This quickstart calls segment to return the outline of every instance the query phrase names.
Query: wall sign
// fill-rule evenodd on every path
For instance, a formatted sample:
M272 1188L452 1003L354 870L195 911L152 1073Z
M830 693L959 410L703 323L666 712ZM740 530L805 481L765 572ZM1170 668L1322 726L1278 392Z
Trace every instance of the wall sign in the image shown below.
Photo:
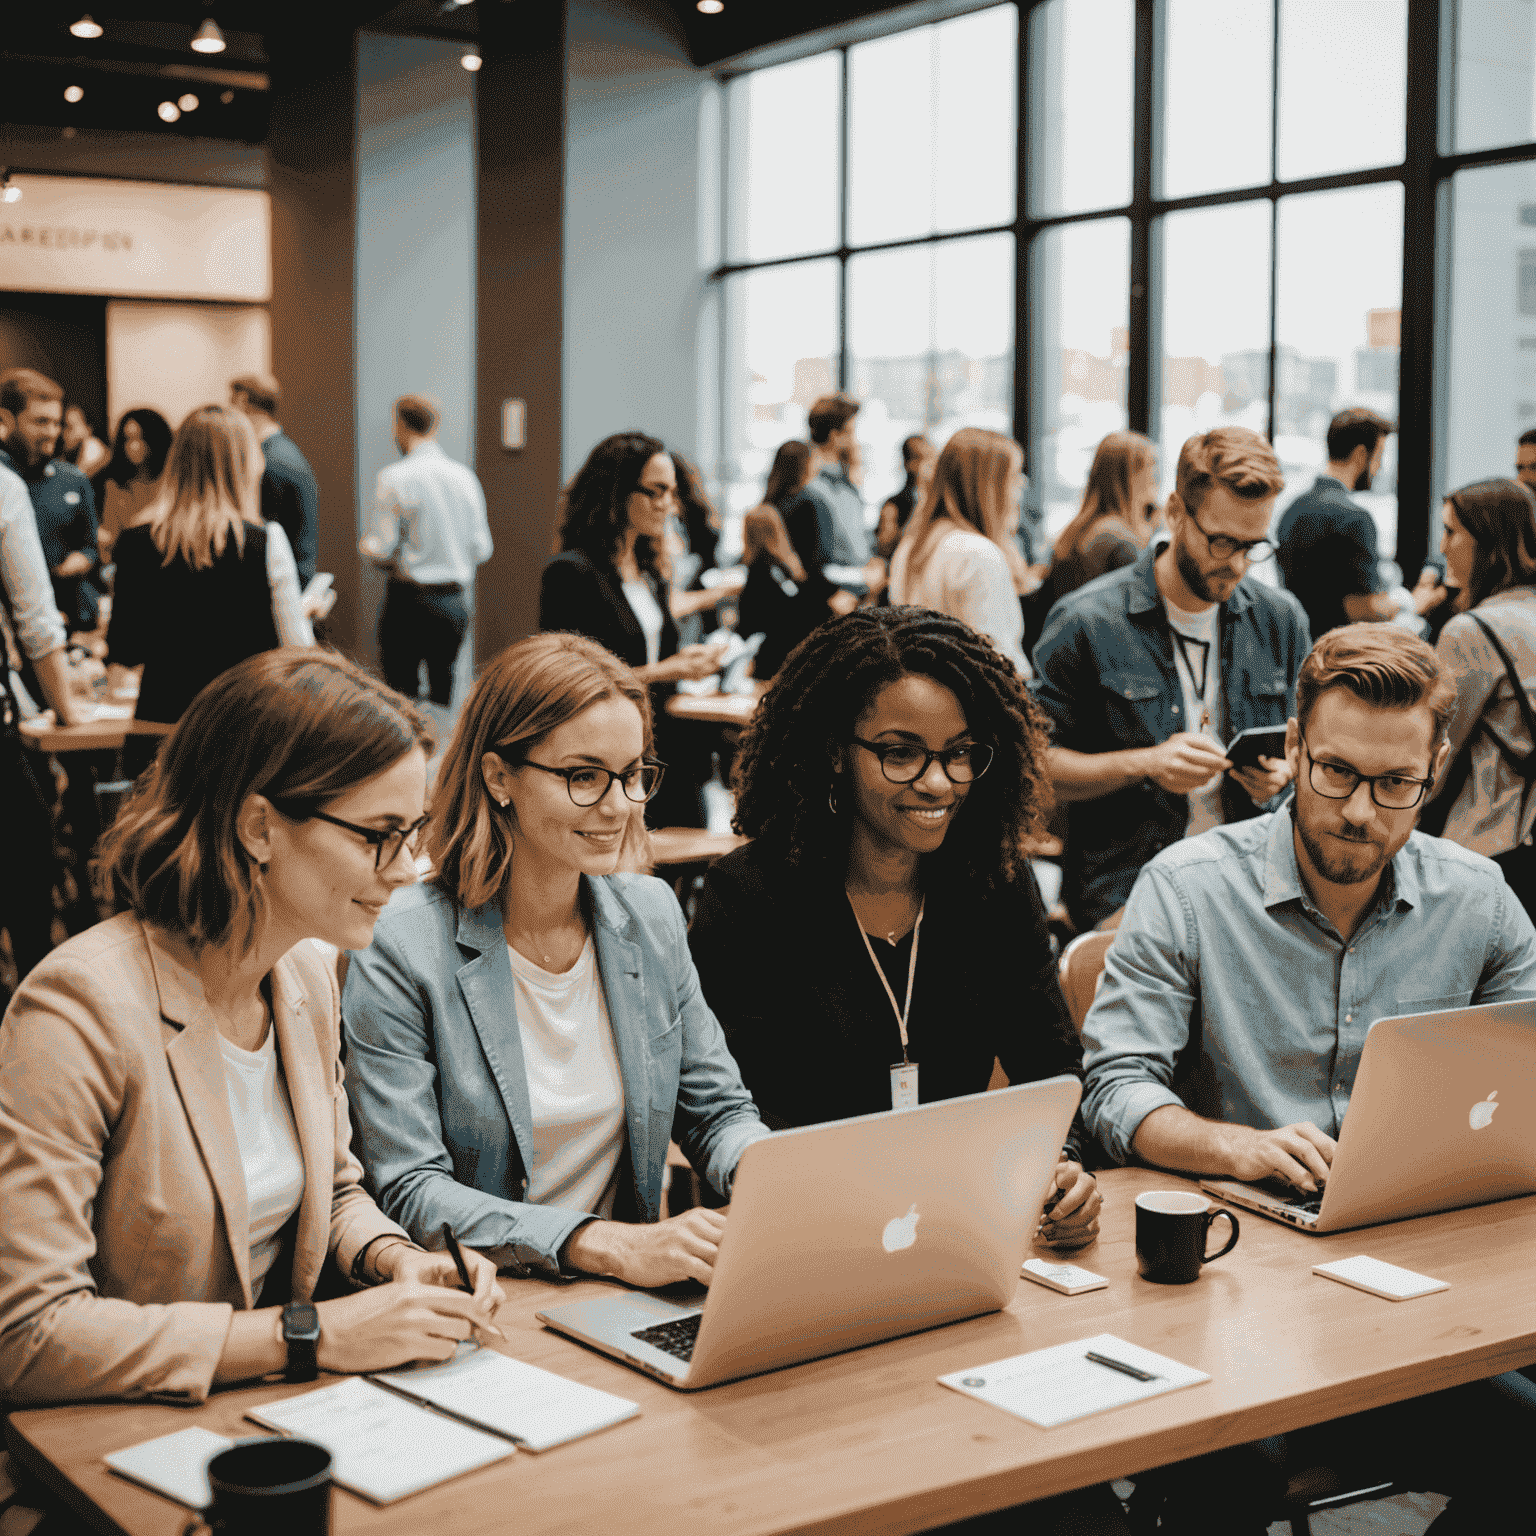
M11 180L23 192L20 201L0 204L0 290L266 302L271 294L269 194L251 190L17 174Z

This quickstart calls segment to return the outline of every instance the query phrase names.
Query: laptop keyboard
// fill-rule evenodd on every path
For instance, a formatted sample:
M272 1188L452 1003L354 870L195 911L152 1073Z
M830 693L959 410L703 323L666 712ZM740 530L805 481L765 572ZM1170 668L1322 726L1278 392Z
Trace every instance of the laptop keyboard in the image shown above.
M695 1347L703 1313L696 1313L685 1317L633 1331L631 1336L684 1362L690 1361Z
M1316 1215L1319 1211L1326 1191L1320 1190L1315 1193L1310 1193L1277 1178L1258 1181L1256 1186L1277 1200L1295 1209Z

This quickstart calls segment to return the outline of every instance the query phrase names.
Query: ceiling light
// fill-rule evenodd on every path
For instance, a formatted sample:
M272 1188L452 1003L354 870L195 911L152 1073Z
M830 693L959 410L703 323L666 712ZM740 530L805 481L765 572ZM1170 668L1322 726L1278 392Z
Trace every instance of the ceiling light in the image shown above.
M202 23L190 44L193 51L210 54L225 52L226 44L224 36L216 21L211 17L206 17Z
M69 31L78 38L87 39L100 38L103 34L103 29L99 23L95 22L89 14L85 14L70 26Z
M721 13L724 9L723 0L697 0L696 9L703 14L712 15Z
M232 90L226 90L220 94L220 100L222 104L227 105L232 104L235 98L235 92Z
M177 102L182 112L191 112L197 110L200 104L199 99L195 94L188 93L181 96Z
M161 120L167 123L174 123L181 117L180 109L175 102L167 100L160 103L157 109L157 113Z
M83 88L78 85L69 85L64 92L64 99L71 104L78 103L83 99L84 93Z
M460 61L463 68L472 73L477 72L481 69L483 61L480 53L477 47L470 46L462 56Z

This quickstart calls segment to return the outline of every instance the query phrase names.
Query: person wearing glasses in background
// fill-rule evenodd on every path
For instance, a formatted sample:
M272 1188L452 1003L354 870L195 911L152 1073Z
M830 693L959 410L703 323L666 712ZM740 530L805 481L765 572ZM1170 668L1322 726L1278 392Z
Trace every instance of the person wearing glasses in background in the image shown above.
M1536 995L1536 929L1492 860L1414 829L1428 789L1445 767L1456 683L1428 644L1394 626L1359 621L1324 635L1302 666L1285 744L1296 795L1283 809L1176 844L1150 861L1138 876L1083 1029L1086 1124L1118 1163L1139 1162L1193 1176L1271 1179L1314 1193L1326 1183L1369 1027L1382 1018ZM1451 1496L1450 1508L1430 1526L1436 1534L1515 1531L1529 1525L1527 1450L1536 1427L1536 1386L1517 1373L1346 1418L1191 1463L1165 1478L1164 1530L1260 1536L1293 1469L1322 1461Z
M676 465L661 440L639 432L611 435L597 445L562 494L556 553L541 575L539 630L571 632L591 637L625 662L650 689L660 755L674 768L665 789L647 813L653 826L705 826L701 786L709 778L708 736L665 714L664 706L680 680L707 678L718 670L723 648L701 644L680 645L669 585L661 566L668 520L679 504Z
M459 1239L503 1269L552 1275L590 1272L648 1288L687 1279L708 1282L725 1217L702 1207L659 1221L669 1139L723 1197L746 1146L767 1134L697 981L677 900L666 883L634 872L649 861L643 810L665 771L652 754L649 693L629 668L594 642L568 633L521 640L491 661L469 696L438 773L426 846L434 871L429 884L401 894L381 920L372 946L350 962L342 1003L361 1156L384 1210L425 1245L449 1222Z
M98 1398L200 1403L214 1386L287 1370L290 1381L449 1357L460 1340L494 1328L499 1293L492 1264L473 1257L474 1294L464 1294L449 1254L423 1252L375 1205L351 1150L334 969L310 938L349 951L365 947L391 895L417 878L411 856L421 826L431 735L415 709L348 660L310 650L279 649L234 664L201 691L104 836L100 863L124 912L55 948L21 983L0 1029L0 1408Z
M1293 596L1249 578L1248 569L1272 553L1266 535L1283 476L1270 444L1247 428L1223 427L1187 440L1179 454L1175 489L1167 501L1168 544L1148 548L1135 563L1072 593L1052 610L1035 651L1035 696L1050 720L1053 734L1046 767L1058 800L1069 805L1063 895L1074 924L1085 930L1117 917L1143 864L1180 838L1260 814L1289 784L1292 771L1283 756L1260 756L1258 768L1233 769L1222 747L1245 728L1284 725L1292 710L1296 677L1311 645L1305 613Z

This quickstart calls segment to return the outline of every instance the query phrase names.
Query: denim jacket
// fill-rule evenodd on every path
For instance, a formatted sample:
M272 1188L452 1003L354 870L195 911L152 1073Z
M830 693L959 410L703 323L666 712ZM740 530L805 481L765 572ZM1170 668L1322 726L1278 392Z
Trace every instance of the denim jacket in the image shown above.
M502 916L495 904L465 910L433 886L416 886L397 894L377 926L371 947L352 956L341 1001L348 1047L347 1080L362 1161L379 1205L423 1247L437 1247L445 1220L463 1242L490 1255L500 1268L558 1276L560 1247L589 1213L525 1202L533 1136L532 1114ZM627 1134L615 1220L657 1221L669 1139L675 1137L691 1164L727 1196L737 1162L748 1143L768 1135L698 983L678 902L663 881L622 874L583 881L599 972L620 1064Z
M1090 754L1152 746L1191 726L1181 718L1182 694L1166 612L1155 581L1156 544L1133 565L1111 573L1071 593L1052 609L1035 652L1034 696L1052 720L1052 745ZM1142 865L1185 835L1189 800L1146 780L1106 796L1070 803L1063 892L1069 912L1081 929L1097 924L1125 903ZM1291 594L1245 578L1219 610L1220 719L1215 726L1224 743L1249 727L1284 724L1294 711L1295 681L1312 643L1304 612ZM1229 775L1221 786L1224 821L1233 823L1263 811Z

